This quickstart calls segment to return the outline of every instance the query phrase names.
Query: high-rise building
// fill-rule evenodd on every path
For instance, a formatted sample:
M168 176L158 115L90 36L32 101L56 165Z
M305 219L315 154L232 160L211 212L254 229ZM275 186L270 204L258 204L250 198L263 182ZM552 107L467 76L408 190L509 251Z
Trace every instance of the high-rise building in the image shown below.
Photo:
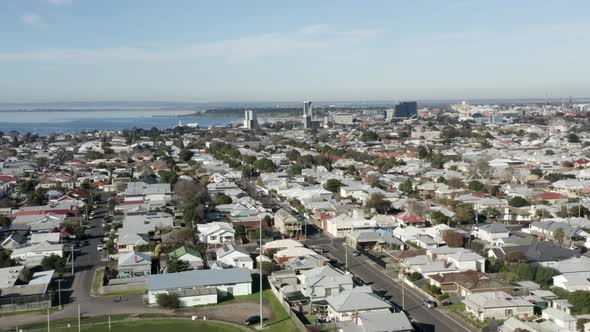
M395 105L395 117L398 118L407 118L416 117L417 115L417 102L413 101L409 102L400 102Z
M258 127L258 123L257 118L255 111L251 110L247 110L245 111L244 122L244 128L247 129L255 129Z
M304 129L308 129L312 128L312 102L310 101L304 101L303 114L303 125Z

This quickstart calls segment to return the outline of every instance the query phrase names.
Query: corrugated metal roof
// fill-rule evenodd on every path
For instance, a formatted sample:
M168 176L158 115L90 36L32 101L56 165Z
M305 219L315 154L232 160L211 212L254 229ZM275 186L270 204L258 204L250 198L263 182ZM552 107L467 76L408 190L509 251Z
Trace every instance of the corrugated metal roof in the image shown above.
M159 290L175 289L200 287L231 284L244 283L252 283L252 278L248 269L234 268L236 269L208 270L199 270L176 273L153 275L148 276L148 291Z

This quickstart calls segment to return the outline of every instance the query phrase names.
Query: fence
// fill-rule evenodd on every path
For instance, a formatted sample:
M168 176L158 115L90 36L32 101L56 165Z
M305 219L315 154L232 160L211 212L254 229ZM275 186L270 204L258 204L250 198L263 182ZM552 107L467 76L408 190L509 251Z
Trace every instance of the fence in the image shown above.
M306 327L305 326L299 318L297 314L292 309L289 304L285 302L283 298L281 293L270 283L270 286L271 290L281 305L286 311L292 319L295 324L300 331L307 331Z
M43 309L50 308L52 303L51 298L51 294L45 294L41 295L16 296L8 298L4 298L0 299L0 312L12 312L30 310Z

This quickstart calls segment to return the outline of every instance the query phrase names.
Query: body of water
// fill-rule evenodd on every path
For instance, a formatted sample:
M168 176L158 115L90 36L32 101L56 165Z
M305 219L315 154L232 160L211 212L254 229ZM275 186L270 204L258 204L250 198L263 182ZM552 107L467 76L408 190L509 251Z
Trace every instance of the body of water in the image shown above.
M154 127L161 129L171 128L178 125L181 120L183 125L190 123L198 123L200 128L206 128L210 126L224 126L235 123L239 123L242 119L236 118L183 117L179 118L175 116L190 114L191 111L145 110L86 110L74 111L6 111L0 112L0 131L7 133L13 130L23 133L29 132L40 135L48 135L54 133L77 133L82 131L105 130L120 130L134 127L148 129Z

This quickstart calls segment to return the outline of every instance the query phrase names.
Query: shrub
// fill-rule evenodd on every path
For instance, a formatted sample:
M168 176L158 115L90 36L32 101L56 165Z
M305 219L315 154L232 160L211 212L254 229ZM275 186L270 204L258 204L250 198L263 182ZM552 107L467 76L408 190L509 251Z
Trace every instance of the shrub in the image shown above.
M178 306L178 295L174 293L169 294L167 293L161 293L156 295L156 301L158 305L164 308L172 309L176 309Z

